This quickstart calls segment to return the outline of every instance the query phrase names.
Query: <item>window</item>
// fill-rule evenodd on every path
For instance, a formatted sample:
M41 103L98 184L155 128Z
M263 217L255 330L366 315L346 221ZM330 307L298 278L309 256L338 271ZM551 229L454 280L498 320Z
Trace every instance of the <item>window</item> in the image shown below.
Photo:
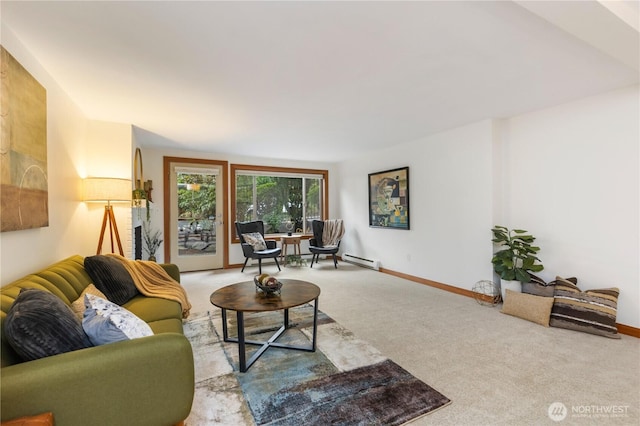
M257 220L262 220L265 225L265 234L281 234L289 232L304 234L311 234L311 220L323 220L327 215L327 196L328 174L327 170L300 169L238 165L232 165L232 213L234 220L239 222ZM238 240L235 234L233 240Z

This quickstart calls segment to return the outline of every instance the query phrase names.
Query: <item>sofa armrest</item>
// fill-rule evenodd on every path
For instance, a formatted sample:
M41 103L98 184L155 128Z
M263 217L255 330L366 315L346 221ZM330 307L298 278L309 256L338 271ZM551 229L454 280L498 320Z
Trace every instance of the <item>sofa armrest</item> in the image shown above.
M179 268L177 265L173 264L160 264L160 265L175 281L180 282L180 273Z
M177 333L165 333L152 336L84 349L1 368L2 386L0 391L1 419L5 420L45 412L53 412L56 424L63 425L106 424L111 425L169 425L178 423L186 418L190 412L194 393L194 364L191 346L185 336Z

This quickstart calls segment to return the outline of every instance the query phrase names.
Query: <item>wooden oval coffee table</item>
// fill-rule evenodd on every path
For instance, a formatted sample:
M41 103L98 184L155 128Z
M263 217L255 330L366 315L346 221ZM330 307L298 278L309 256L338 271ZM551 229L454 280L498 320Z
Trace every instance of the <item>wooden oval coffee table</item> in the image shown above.
M261 355L269 348L273 347L311 352L315 352L316 348L318 301L320 289L317 285L304 281L298 280L282 279L283 284L280 294L265 294L257 289L253 281L243 282L226 286L217 290L211 294L210 301L213 305L222 309L223 338L225 342L238 342L239 358L239 372L246 372ZM314 301L313 329L311 347L289 345L275 342L290 326L289 321L289 309L307 303ZM284 325L265 342L254 341L245 339L244 312L257 312L276 311L284 309ZM236 312L237 322L237 338L229 337L227 322L227 310L232 310ZM246 360L246 344L262 346L247 362Z

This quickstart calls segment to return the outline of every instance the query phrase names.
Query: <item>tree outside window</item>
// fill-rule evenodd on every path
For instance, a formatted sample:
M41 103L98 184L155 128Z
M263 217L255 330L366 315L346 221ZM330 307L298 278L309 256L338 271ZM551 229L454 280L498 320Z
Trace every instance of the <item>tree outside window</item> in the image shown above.
M193 173L177 173L178 193L178 212L179 220L184 224L188 224L192 231L199 231L210 228L216 215L216 177L212 175Z
M322 186L325 179L326 171L319 175L316 170L314 174L294 172L287 173L286 169L279 169L276 173L272 170L261 172L253 170L244 170L232 165L234 171L235 187L235 220L242 221L262 220L265 224L265 234L277 234L289 232L304 233L309 233L311 220L323 218Z

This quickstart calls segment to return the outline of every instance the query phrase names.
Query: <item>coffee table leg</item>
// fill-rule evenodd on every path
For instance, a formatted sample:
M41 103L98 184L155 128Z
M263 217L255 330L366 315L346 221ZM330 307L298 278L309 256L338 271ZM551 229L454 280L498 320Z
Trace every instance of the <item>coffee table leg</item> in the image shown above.
M285 329L289 328L289 309L284 309L284 327Z
M245 345L244 323L243 316L243 312L237 310L237 332L238 338L239 358L239 362L240 372L246 372L247 370L246 362Z
M224 341L228 341L228 337L227 318L227 314L226 309L222 309L222 317L223 335L223 339Z
M318 304L318 298L315 299L314 307L313 328L312 347L312 351L315 352L316 348L317 325Z

